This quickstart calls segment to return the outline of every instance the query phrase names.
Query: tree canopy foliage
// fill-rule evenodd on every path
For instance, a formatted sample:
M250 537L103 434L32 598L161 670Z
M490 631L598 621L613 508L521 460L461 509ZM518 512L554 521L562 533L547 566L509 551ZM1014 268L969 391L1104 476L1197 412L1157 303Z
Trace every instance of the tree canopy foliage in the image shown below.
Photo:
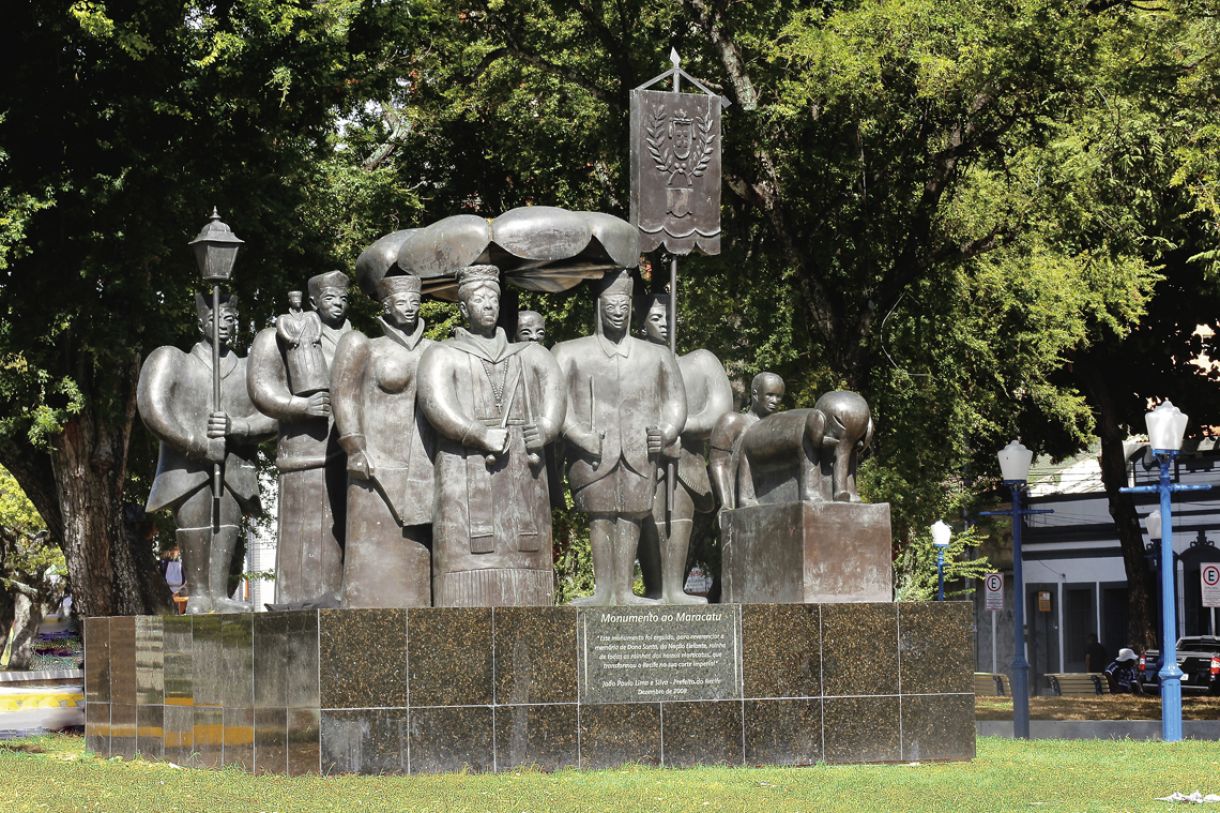
M1211 321L1220 301L1211 272L1220 260L1220 7L1215 0L949 2L942 0L800 3L783 0L500 0L289 3L281 0L239 0L213 5L145 0L78 1L24 6L6 33L36 57L10 63L0 121L0 397L0 451L76 560L64 518L84 505L65 485L68 469L110 472L110 490L136 500L150 459L126 467L134 371L140 355L158 344L189 342L195 272L182 247L214 202L245 241L236 276L247 318L259 324L283 308L282 293L330 265L350 269L359 250L381 234L462 211L490 216L533 202L627 214L628 91L663 69L670 46L681 52L684 67L735 102L724 117L724 254L682 259L680 346L712 348L740 384L764 367L786 376L792 406L835 386L860 389L872 404L880 433L863 477L868 495L892 502L899 548L923 539L928 521L970 505L995 473L994 452L1014 435L1055 457L1070 454L1111 424L1120 435L1136 429L1145 398L1190 392L1196 423L1214 424L1216 383L1186 361L1202 345L1191 323ZM522 303L546 311L555 339L587 331L592 310L583 291L569 296L522 296ZM433 304L425 314L443 331L451 311ZM83 459L64 445L87 435L91 452ZM151 448L136 429L135 455Z

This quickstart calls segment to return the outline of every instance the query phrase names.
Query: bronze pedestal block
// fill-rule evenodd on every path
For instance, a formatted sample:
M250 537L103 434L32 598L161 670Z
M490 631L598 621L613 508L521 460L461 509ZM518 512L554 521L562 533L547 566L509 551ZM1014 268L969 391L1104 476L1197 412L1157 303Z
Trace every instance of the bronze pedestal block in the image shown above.
M724 511L721 516L722 537L725 541L722 566L723 600L727 602L764 603L885 602L892 599L892 567L890 513L889 504L806 501L789 503L756 505Z

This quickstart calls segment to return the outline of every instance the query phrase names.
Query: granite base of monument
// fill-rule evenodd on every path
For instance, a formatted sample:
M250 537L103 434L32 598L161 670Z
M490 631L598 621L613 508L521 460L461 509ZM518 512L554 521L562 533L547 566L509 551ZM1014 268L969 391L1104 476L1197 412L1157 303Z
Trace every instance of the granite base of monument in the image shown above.
M490 772L522 766L600 768L632 763L659 765L790 765L971 759L975 748L971 604L970 603L711 605L705 607L322 610L240 615L93 618L86 621L86 739L88 749L103 756L142 757L198 767L238 766L258 774Z
M888 503L806 502L762 504L725 511L720 515L725 543L722 560L723 600L744 603L762 602L803 603L838 602L884 602L892 599L892 564L890 512Z

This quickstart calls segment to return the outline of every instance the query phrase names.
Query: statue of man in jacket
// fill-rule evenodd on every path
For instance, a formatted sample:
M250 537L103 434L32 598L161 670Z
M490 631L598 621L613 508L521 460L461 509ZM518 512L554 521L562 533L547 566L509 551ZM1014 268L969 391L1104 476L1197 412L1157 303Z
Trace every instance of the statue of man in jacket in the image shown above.
M195 296L201 339L187 353L169 345L155 349L146 359L138 381L137 406L147 429L161 441L158 465L145 510L149 512L165 509L173 511L189 596L186 611L190 614L245 611L249 606L228 598L227 582L242 515L260 513L255 456L258 441L276 433L275 420L259 412L248 396L246 385L246 361L229 346L237 330L237 297L221 297L217 331L214 335L211 304L200 295ZM213 405L212 343L220 347L221 405ZM214 463L223 465L223 488L218 507L214 505L211 479Z
M677 361L668 349L632 337L629 330L633 287L632 277L625 270L608 273L594 289L598 292L595 334L557 344L552 351L567 384L567 410L562 432L567 445L568 480L576 510L588 513L596 592L580 603L598 606L653 603L650 599L632 594L632 580L642 521L652 510L662 450L677 441L688 416L686 396Z

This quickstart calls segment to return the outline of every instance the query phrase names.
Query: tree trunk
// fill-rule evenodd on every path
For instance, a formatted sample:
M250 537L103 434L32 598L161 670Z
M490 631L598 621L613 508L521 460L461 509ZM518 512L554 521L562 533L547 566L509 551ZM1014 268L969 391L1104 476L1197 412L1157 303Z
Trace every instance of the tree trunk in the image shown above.
M12 670L27 670L31 669L34 653L34 645L40 625L43 619L45 608L42 602L19 591L15 595L15 615L13 623L13 637L11 653L8 668Z
M7 590L0 586L0 655L2 655L7 643L15 615L15 603L13 595Z
M1081 364L1086 394L1093 408L1101 444L1100 466L1109 509L1119 537L1128 584L1128 619L1127 642L1131 647L1144 648L1155 646L1156 640L1151 598L1154 594L1154 580L1145 555L1143 535L1132 497L1119 490L1128 485L1127 462L1123 447L1127 433L1119 418L1119 409L1109 383L1113 378L1091 361Z
M78 617L145 614L167 612L173 607L170 592L157 571L155 554L145 535L125 521L123 495L130 437L136 414L136 389L140 359L134 356L126 369L95 376L82 372L76 380L89 393L85 408L71 417L53 440L51 453L22 442L0 442L0 461L10 470L43 517L49 531L63 551Z

